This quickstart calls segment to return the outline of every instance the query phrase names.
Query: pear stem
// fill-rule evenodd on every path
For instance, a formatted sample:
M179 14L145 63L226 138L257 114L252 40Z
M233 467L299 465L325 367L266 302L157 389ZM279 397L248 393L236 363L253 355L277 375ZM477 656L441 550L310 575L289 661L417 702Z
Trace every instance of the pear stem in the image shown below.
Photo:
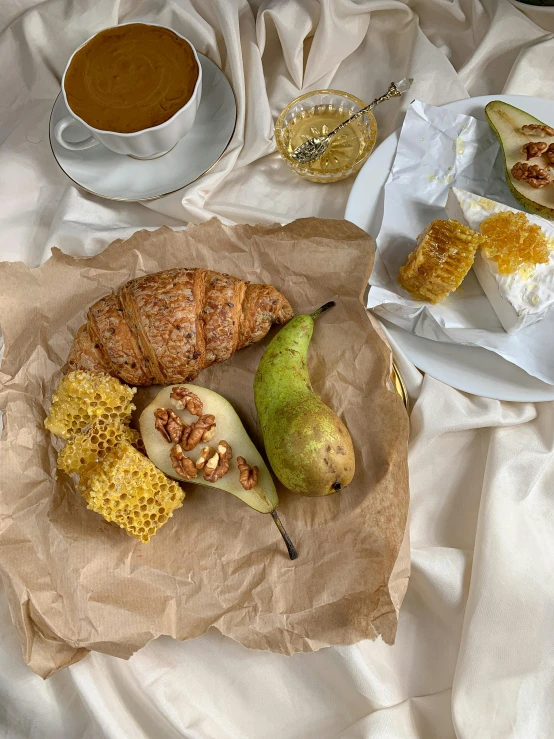
M289 555L290 559L293 560L297 558L298 554L278 515L276 510L271 511L271 515L285 542Z
M316 320L315 319L324 312L334 306L335 306L335 302L333 301L329 301L318 309L312 313L310 314L312 319Z

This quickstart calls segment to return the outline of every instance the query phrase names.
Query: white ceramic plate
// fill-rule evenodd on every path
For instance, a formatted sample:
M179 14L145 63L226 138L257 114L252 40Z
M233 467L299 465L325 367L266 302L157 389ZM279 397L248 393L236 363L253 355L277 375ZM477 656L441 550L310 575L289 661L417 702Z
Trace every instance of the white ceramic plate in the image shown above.
M502 400L532 402L554 400L554 387L533 377L520 368L504 359L499 355L482 348L442 343L419 337L387 322L387 328L407 356L420 370L457 389L480 396ZM399 135L399 130L387 138L373 153L360 171L352 188L344 217L367 231L376 239L379 232L383 211L384 187L394 159ZM498 95L464 99L444 106L458 113L470 115L481 120L486 120L484 110L487 103L493 100L501 100L523 109L547 123L554 123L554 101L531 97L512 95Z
M56 141L53 132L58 121L69 114L61 93L56 100L50 119L50 143L57 162L66 175L84 190L101 197L115 200L134 201L155 199L174 192L190 184L204 174L219 160L229 144L235 128L237 111L235 96L231 86L224 74L214 63L202 54L198 54L202 69L203 85L201 101L193 128L170 152L160 158L151 160L139 160L112 152L101 144L82 151L68 151ZM72 133L75 141L84 138L84 132L73 126L66 134L69 141Z

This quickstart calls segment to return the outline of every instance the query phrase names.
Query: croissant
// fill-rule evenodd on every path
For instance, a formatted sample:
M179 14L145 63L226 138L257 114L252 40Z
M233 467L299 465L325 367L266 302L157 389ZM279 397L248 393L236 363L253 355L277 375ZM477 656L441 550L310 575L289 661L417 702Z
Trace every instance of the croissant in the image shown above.
M232 276L198 268L178 268L149 275L126 282L118 291L99 300L89 309L86 324L79 329L68 358L69 371L80 369L95 372L105 372L133 385L166 384L188 382L196 378L202 369L231 357L235 351L258 341L266 335L272 324L284 324L292 318L293 312L288 300L270 284L251 284Z

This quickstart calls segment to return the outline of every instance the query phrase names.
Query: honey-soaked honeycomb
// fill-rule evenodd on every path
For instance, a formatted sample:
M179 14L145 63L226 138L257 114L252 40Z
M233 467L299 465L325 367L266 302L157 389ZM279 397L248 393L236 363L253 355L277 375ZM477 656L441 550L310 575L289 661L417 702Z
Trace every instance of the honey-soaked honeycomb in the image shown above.
M416 299L437 303L444 299L448 294L457 289L473 264L476 251L483 240L482 236L455 220L436 220L429 224L417 239L416 247L410 254L406 262L399 270L398 283Z
M117 379L105 374L74 371L65 376L61 381L52 399L52 404L45 422L45 427L56 435L66 440L79 432L95 419L100 418L108 423L128 423L134 406L131 401L136 390L124 384Z
M481 224L481 232L485 237L482 249L483 255L497 263L499 273L504 275L514 273L525 265L531 265L549 262L549 249L547 239L540 227L536 224L532 224L522 212L513 213L509 211L494 214L486 218Z
M113 423L102 418L98 418L92 422L83 430L75 434L65 445L58 455L57 467L68 474L74 473L81 474L99 461L121 441L126 440L136 448L140 437L137 431L117 422Z
M122 441L112 450L105 455L101 461L82 473L78 487L87 502L88 508L101 514L106 520L115 522L130 535L147 542L183 502L184 492L177 482L168 478L145 457L126 441Z

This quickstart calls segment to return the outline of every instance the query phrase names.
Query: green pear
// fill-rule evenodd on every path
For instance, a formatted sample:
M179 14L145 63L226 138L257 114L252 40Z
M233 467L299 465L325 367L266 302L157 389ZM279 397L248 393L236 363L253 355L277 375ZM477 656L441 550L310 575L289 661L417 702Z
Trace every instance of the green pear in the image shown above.
M189 482L222 490L232 494L260 513L271 514L286 543L291 559L295 559L298 555L275 510L279 502L274 482L268 468L260 454L249 437L240 419L233 407L224 397L204 387L190 384L166 386L143 411L140 416L139 425L141 436L149 459L163 472L170 477L183 481L173 468L170 453L173 446L155 426L155 411L160 408L173 410L185 424L189 425L198 419L185 409L176 408L170 396L173 389L179 387L187 388L199 397L203 405L203 413L215 416L216 434L211 441L199 443L196 449L184 453L193 460L197 460L203 447L208 446L215 450L219 441L224 440L231 446L232 456L228 473L215 482L204 480L202 470ZM250 467L258 466L258 483L248 491L241 484L236 460L239 456L243 457Z
M298 315L282 328L270 343L261 359L254 381L255 402L262 430L266 452L273 471L284 486L294 492L309 496L324 496L340 491L351 482L355 471L355 461L352 440L346 427L339 417L313 392L307 366L307 354L314 327L314 321L322 312L333 306L332 301L311 314Z
M529 142L538 141L548 144L554 143L554 136L535 135L531 132L527 133L521 130L524 125L531 125L546 126L543 122L520 109L501 101L496 100L489 102L485 108L486 116L490 125L498 139L504 155L506 181L513 195L528 212L541 216L547 219L554 220L554 188L550 186L535 188L527 182L522 180L517 180L511 175L511 171L516 162L526 162L526 155L522 151L522 147ZM542 167L547 167L548 163L542 155L530 160L528 164L537 164Z

